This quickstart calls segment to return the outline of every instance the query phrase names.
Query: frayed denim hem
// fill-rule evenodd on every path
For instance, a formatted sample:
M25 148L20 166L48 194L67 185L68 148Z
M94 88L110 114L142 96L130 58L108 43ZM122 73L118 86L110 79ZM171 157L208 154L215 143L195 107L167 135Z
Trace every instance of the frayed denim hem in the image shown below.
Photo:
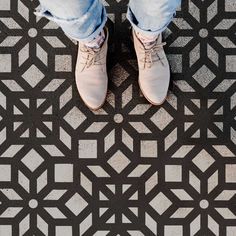
M77 24L78 26L78 28L81 24L82 26L84 21L85 23L88 17L89 16L85 15L79 18L69 19L63 19L52 15L44 6L40 5L40 8L35 10L34 13L37 16L44 17L58 24L63 30L65 34L66 35L70 38L80 42L86 43L91 41L98 36L104 27L106 23L107 19L106 11L104 6L102 6L102 16L101 24L97 27L93 33L88 36L85 37L81 35L77 34L71 34L73 33L67 31L66 28L67 27L75 27L75 29ZM91 22L91 26L93 22Z
M135 31L148 36L157 36L165 30L173 19L175 17L176 13L175 11L172 16L172 17L169 18L171 19L168 19L167 23L159 29L154 31L148 30L143 29L138 26L136 22L135 24L136 19L135 19L134 15L129 6L128 7L128 8L126 16L129 21L134 29Z

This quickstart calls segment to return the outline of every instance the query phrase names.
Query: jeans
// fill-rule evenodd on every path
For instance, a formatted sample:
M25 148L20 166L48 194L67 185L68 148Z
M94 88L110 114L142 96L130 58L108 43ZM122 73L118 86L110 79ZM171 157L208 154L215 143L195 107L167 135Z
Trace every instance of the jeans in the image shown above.
M66 35L73 39L86 43L94 39L102 30L106 22L107 17L105 8L100 0L40 0L40 9L34 11L35 15L43 16L57 23L62 29ZM173 18L176 12L176 9L180 4L182 0L130 0L127 13L127 17L135 31L148 36L156 36L164 31Z

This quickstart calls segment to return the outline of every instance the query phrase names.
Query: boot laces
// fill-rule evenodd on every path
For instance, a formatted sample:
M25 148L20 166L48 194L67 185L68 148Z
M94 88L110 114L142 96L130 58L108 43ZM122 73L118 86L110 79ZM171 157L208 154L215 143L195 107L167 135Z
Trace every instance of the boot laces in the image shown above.
M163 47L165 44L166 46L166 42L161 42L163 43L156 44L152 47L149 49L144 48L146 47L140 47L141 51L141 52L143 55L143 56L140 60L143 64L143 68L146 68L146 65L149 69L156 61L161 61L161 62L164 67L163 57L160 57L159 53Z
M101 48L98 49L94 48L86 47L86 46L82 48L81 49L82 54L83 62L80 63L84 64L84 68L86 67L88 68L93 65L101 65L106 64L102 61L105 57L106 56L102 57L101 54Z

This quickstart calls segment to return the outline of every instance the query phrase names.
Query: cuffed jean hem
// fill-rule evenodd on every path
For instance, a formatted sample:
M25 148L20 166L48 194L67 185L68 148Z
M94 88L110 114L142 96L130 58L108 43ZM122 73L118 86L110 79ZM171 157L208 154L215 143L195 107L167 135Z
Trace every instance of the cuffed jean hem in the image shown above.
M59 26L64 25L69 25L73 26L77 24L81 24L81 21L86 19L77 18L73 19L63 19L52 15L44 6L40 5L40 9L33 12L36 16L45 17L50 20L53 21L59 25ZM88 36L83 38L78 35L70 33L63 30L65 34L66 35L70 38L80 42L87 43L91 41L95 38L97 37L104 27L106 23L107 19L106 10L104 6L102 6L102 17L101 24Z
M136 33L137 32L138 32L144 35L151 36L157 36L164 31L173 19L176 14L176 12L173 13L172 17L170 17L170 18L165 25L161 27L161 28L154 31L148 30L143 29L138 26L138 25L134 23L134 15L129 6L128 7L128 8L126 16L129 21L134 29Z

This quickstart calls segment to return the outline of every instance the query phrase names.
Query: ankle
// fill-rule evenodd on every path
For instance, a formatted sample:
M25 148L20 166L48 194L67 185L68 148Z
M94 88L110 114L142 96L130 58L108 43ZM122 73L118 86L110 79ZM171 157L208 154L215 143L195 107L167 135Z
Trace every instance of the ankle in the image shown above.
M105 37L106 38L104 29L98 34L100 35L97 35L94 39L87 43L85 43L86 46L92 48L100 48L104 41L105 41Z

